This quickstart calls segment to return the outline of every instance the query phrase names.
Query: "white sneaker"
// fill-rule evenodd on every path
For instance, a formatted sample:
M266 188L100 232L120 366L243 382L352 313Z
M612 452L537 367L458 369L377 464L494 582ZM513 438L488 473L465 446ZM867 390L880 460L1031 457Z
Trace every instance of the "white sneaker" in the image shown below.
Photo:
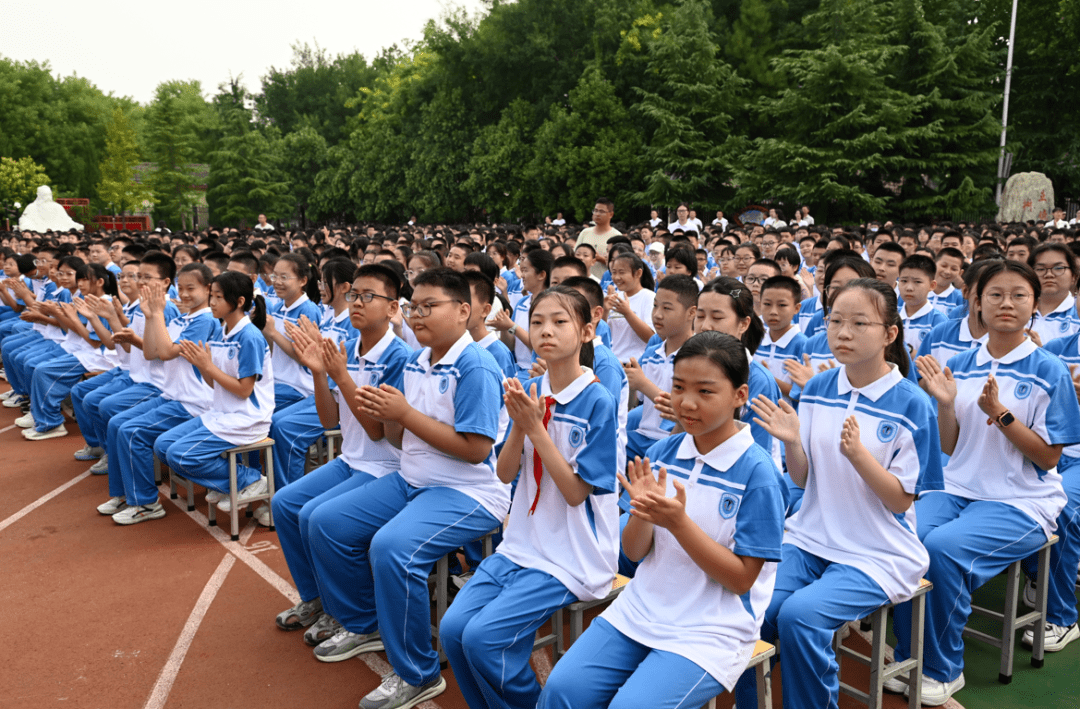
M68 432L65 426L62 424L54 428L41 432L31 428L27 429L22 432L24 437L28 440L33 441L38 441L67 436Z
M394 671L382 678L382 684L363 698L360 703L360 709L410 709L442 693L446 688L446 683L441 675L431 682L421 687L415 687L406 683Z
M265 527L269 527L271 522L271 510L269 504L263 504L255 511L253 516L258 525Z
M1056 625L1048 622L1045 627L1044 651L1049 652L1057 652L1062 650L1070 643L1080 637L1080 629L1076 623L1066 627ZM1033 630L1029 629L1023 633L1022 642L1025 647L1033 647Z
M104 454L90 467L90 473L98 475L108 473L108 455Z
M29 403L29 398L24 395L19 395L9 395L2 403L3 406L9 408L19 408L23 405Z
M81 461L99 460L105 453L103 448L86 445L74 454L74 459Z
M910 677L910 673L901 673L901 674L887 680L883 683L883 687L886 692L908 696L910 693L909 686L906 680Z
M1036 585L1031 579L1026 579L1023 591L1022 599L1025 606L1032 609L1036 607L1037 590Z
M10 396L14 395L14 390L8 390L0 394L0 401L6 401Z
M112 518L117 524L124 525L131 525L153 519L163 518L166 514L164 507L159 501L148 505L129 506L125 509L113 515Z
M929 678L924 675L922 679L921 704L925 706L940 706L946 703L954 694L962 689L965 685L965 679L962 672L956 679L950 682L940 682Z
M28 413L14 420L15 425L24 429L29 429L35 427L35 420L32 413Z
M215 505L219 503L223 499L227 499L229 494L216 491L218 490L208 489L205 498L207 503Z
M108 501L97 507L97 511L102 515L111 516L121 511L127 507L125 496L111 497Z
M264 475L260 479L239 491L237 495L237 501L238 507L245 505L253 500L266 495L268 492L268 481ZM231 512L231 506L229 497L225 496L217 505L218 509L224 512Z

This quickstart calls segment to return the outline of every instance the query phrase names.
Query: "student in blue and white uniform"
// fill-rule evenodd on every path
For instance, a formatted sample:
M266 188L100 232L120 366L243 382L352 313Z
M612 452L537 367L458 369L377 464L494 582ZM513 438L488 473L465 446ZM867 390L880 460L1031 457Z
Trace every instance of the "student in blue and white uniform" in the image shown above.
M321 438L325 429L320 422L314 394L276 410L272 420L270 437L275 441L273 450L276 490L303 477L309 447ZM287 322L285 326L286 336L291 339L297 330L303 330L311 340L317 335L336 344L352 342L359 334L351 324L350 308L346 298L351 288L356 267L351 260L339 258L328 261L323 267L322 287L324 299L331 309L318 324L302 315L295 324Z
M39 363L34 367L31 397L31 413L15 422L25 429L22 435L28 440L40 441L67 435L61 404L73 387L88 372L100 373L112 369L116 363L116 356L112 346L112 334L106 321L93 313L83 298L107 299L111 308L111 299L117 296L116 280L112 273L99 264L89 264L85 279L79 282L79 289L83 296L61 307L59 317L67 327L67 335L62 345L65 351L63 355Z
M979 317L978 309L972 305L967 316L957 320L949 320L934 327L923 340L916 356L932 355L938 362L946 362L953 356L978 347L987 341L987 331L985 325ZM967 296L967 303L973 304L976 298L976 286L982 271L994 261L985 259L972 264L964 273L964 292Z
M784 401L778 405L763 397L752 402L760 423L784 442L788 474L806 490L799 513L789 519L776 586L762 629L762 640L780 643L785 707L818 709L838 706L839 669L832 645L833 636L845 623L865 616L882 605L904 601L915 593L930 561L915 532L914 498L924 490L941 488L941 468L934 409L928 397L902 374L908 361L904 354L903 334L894 290L877 279L855 279L834 291L826 330L839 367L818 375L807 383L797 411ZM752 707L753 683L748 675L740 685L739 707Z
M641 259L631 252L614 252L609 267L614 287L608 288L605 294L605 309L612 337L612 349L619 361L625 364L633 357L642 357L649 339L655 334L651 325L651 317L655 295L651 273L647 274Z
M548 365L545 374L522 385L515 377L505 380L505 403L513 423L498 458L497 473L505 484L518 480L506 532L494 555L482 561L467 585L460 591L440 625L440 637L466 702L472 707L534 707L541 689L529 664L535 632L557 610L577 600L593 600L606 597L615 576L619 529L614 458L617 444L615 402L589 369L593 331L588 301L574 289L558 285L532 299L530 340Z
M272 501L273 517L282 548L301 601L275 618L278 627L288 631L310 626L303 636L306 643L315 646L337 634L343 627L324 609L322 599L340 588L339 594L348 594L352 570L348 567L338 568L330 578L319 577L313 564L309 532L310 518L323 503L348 498L361 508L364 503L362 495L351 494L368 483L400 469L400 451L386 439L384 425L361 412L354 403L357 387L385 384L400 390L405 364L412 351L392 330L391 321L397 313L400 281L392 271L380 265L361 266L351 286L349 307L350 321L361 335L347 344L332 342L329 338L313 341L302 332L297 334L301 360L312 371L320 423L326 430L340 426L342 434L341 455L276 492ZM327 584L335 584L330 591L325 590Z
M524 296L515 305L512 314L501 312L487 324L504 334L504 343L512 349L519 371L528 369L532 360L532 353L528 332L528 314L532 298L549 286L554 259L551 253L537 247L522 255L518 263Z
M796 323L792 322L800 303L801 287L795 279L785 276L776 276L766 280L762 285L760 298L762 319L767 329L756 354L758 361L762 363L774 377L782 395L788 398L792 385L792 381L785 363L789 361L800 363L807 340Z
M935 259L935 274L934 279L938 285L928 294L928 301L948 318L949 311L956 307L964 304L965 299L963 293L954 285L954 281L966 271L964 267L966 263L963 252L952 248L943 248L937 252Z
M330 578L346 569L355 579L339 594L324 588L323 606L345 628L315 648L316 659L331 663L384 648L393 671L361 701L361 708L413 706L440 694L446 687L431 640L427 579L438 558L495 529L509 507L509 487L496 478L494 445L498 430L503 375L496 362L467 332L471 295L467 281L451 269L441 268L423 272L414 281L413 300L405 315L424 349L412 355L405 368L402 391L386 385L360 387L356 399L362 412L384 422L387 438L401 449L401 471L383 476L362 487L363 505L339 499L326 502L313 513L309 525L310 546L317 577Z
M617 599L594 621L552 671L537 706L543 708L700 707L725 690L732 690L751 657L772 591L782 541L784 512L783 495L770 454L755 444L747 425L732 415L747 403L749 364L742 342L725 334L710 332L696 334L683 345L675 359L671 403L684 432L654 444L645 462L637 459L621 482L632 493L633 515L622 534L625 553L641 563L635 576Z
M263 329L267 340L273 345L272 350L276 405L279 410L314 394L314 387L311 374L296 360L290 338L286 330L286 325L296 326L302 316L315 324L321 321L319 306L311 299L317 297L318 285L309 280L315 278L304 258L297 254L285 254L275 264L272 279L277 294L283 301L280 307L268 315L266 325Z
M180 475L222 495L217 508L228 513L231 509L229 497L229 463L221 454L230 448L257 443L268 435L274 406L275 388L270 348L262 332L265 314L263 300L254 296L254 287L249 277L233 272L225 272L215 278L211 285L210 306L214 316L224 322L221 332L207 343L180 342L181 356L197 369L202 377L213 389L213 402L210 410L160 436L154 445L155 453ZM266 494L269 481L254 468L237 463L237 505L244 506L253 497Z
M469 333L477 343L491 354L506 377L514 377L518 375L518 367L511 352L501 340L498 334L490 330L486 324L495 298L495 287L492 280L478 271L466 270L462 274L469 283L472 297L471 305L472 309L468 326Z
M213 392L196 369L181 357L181 342L205 343L219 334L220 326L208 306L211 276L209 268L196 262L184 266L177 277L179 301L188 313L166 322L168 308L167 279L160 276L162 269L149 262L141 265L140 307L144 315L141 356L151 361L151 372L161 372L161 396L153 396L130 409L113 415L108 421L106 443L110 500L96 508L100 514L110 516L121 524L131 524L164 516L164 508L158 509L158 493L153 470L154 444L161 435L210 409L213 402Z
M935 585L926 598L923 705L940 706L965 685L963 630L971 611L971 593L1016 561L1035 553L1050 537L1067 499L1057 467L1063 448L1080 442L1080 409L1067 367L1055 356L1036 346L1025 334L1040 296L1039 279L1028 265L1012 261L998 261L985 268L977 282L977 301L990 337L982 347L952 357L946 366L927 356L917 360L926 390L938 403L941 449L951 457L944 473L944 491L922 496L916 505L918 515L917 530L931 557L927 578ZM911 655L905 639L911 624L908 603L895 611L896 657L902 661Z
M947 321L947 316L934 307L928 300L928 296L936 285L935 275L937 268L931 258L923 254L914 254L905 259L901 264L897 287L901 301L900 312L904 327L905 344L911 354L918 352L923 338L936 326Z
M1037 247L1029 258L1028 265L1032 267L1039 279L1042 291L1030 328L1038 336L1040 345L1045 345L1054 339L1070 336L1080 330L1080 318L1077 314L1076 301L1072 291L1077 282L1077 258L1065 244L1048 242Z

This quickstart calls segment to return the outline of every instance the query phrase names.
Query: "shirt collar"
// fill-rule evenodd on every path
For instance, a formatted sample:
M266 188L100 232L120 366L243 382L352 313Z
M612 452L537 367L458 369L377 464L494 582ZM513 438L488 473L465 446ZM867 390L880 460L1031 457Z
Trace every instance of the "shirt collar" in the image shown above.
M341 314L333 315L333 323L337 324L342 322L349 318L351 314L350 312L350 308L346 307Z
M905 322L910 320L914 320L928 315L934 308L933 304L928 300L926 301L922 307L909 317L907 314L906 307L902 309L901 314L902 318Z
M231 339L248 325L252 323L250 319L246 314L236 325L232 330L227 333L224 332L224 327L222 330L225 340Z
M291 306L283 307L284 311L288 312L309 301L307 294L303 292Z
M383 337L365 354L361 355L360 350L362 342L362 338L357 338L355 347L356 351L357 359L370 363L377 363L381 358L386 349L396 337L392 328L388 328Z
M955 286L950 283L946 289L939 294L931 293L931 296L935 298L942 299L948 298L956 289Z
M903 379L896 364L889 362L889 372L865 387L857 388L852 385L846 374L846 365L841 365L838 380L838 394L843 395L853 391L874 401L878 400L881 396L892 388Z
M595 347L603 344L603 340L601 336L597 335L593 339L592 343Z
M702 454L698 451L693 436L687 434L681 442L676 455L679 460L694 459L700 460L710 467L724 473L736 463L754 442L748 423L736 421L735 424L737 428L737 433L706 454Z
M1020 360L1026 357L1038 348L1030 338L1026 338L1023 342L999 359L995 359L988 351L988 340L984 342L977 352L976 361L978 365L984 365L990 362L995 361L1001 364L1010 364Z
M193 312L189 312L185 317L189 320L191 320L204 314L212 314L211 308L208 306Z
M788 330L780 339L775 341L771 339L771 332L767 340L767 344L779 347L786 347L796 335L802 332L797 323L793 322Z
M492 332L488 332L486 336L479 341L476 341L478 345L486 349L491 345L494 341L499 339L497 333Z
M424 348L418 358L417 363L425 369L430 369L434 366L452 366L456 361L467 345L474 342L472 336L466 331L451 347L438 363L432 365L430 360L431 356L431 347Z
M1070 293L1055 309L1052 313L1057 313L1069 311L1074 309L1076 304L1075 297Z
M549 377L549 373L545 372L541 380L540 393L541 397L553 397L558 404L565 405L572 401L587 386L593 382L596 378L592 369L586 367L582 367L583 373L562 390L555 395L551 391Z

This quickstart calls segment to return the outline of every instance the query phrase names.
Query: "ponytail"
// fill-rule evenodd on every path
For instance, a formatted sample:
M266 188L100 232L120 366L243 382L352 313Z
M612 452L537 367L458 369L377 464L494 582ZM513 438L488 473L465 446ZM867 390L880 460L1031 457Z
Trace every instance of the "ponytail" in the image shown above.
M267 312L265 298L261 295L255 295L253 299L254 301L253 306L249 314L249 318L252 324L261 331L265 327L267 320Z

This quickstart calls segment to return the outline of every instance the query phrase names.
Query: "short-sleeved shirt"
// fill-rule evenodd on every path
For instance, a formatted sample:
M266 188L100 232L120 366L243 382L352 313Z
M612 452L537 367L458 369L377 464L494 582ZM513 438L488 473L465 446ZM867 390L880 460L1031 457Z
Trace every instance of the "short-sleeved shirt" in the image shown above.
M106 349L90 321L81 314L77 314L79 321L88 332L88 336L92 343L84 339L73 330L69 330L62 345L67 352L76 358L87 372L102 372L111 369L117 365L118 361L115 350ZM99 316L95 316L104 327L111 330L107 321ZM111 296L105 295L104 300L111 301Z
M414 408L439 422L450 425L459 433L475 433L497 442L500 412L503 407L502 373L496 361L465 332L437 364L430 361L431 348L414 351L405 367L403 386L405 397ZM495 448L482 463L470 463L431 446L409 430L403 433L401 477L413 487L441 486L457 490L473 498L497 519L503 519L509 506L509 485L503 484L495 474Z
M533 442L526 436L521 461L521 467L506 530L497 551L519 566L537 569L553 576L581 601L603 598L610 590L618 565L619 531L616 470L612 463L617 449L615 403L589 368L583 368L583 373L559 393L552 394L548 374L526 382L526 392L535 384L540 398L553 397L554 403L547 430L559 453L581 479L592 487L592 491L581 504L571 507L545 469L538 485L535 479Z
M777 340L773 340L771 333L767 332L756 352L756 358L769 372L777 380L786 384L792 383L790 377L783 363L792 359L801 363L803 351L808 338L802 334L798 325L793 323L788 331Z
M1000 501L1020 509L1041 525L1048 538L1056 528L1056 519L1067 500L1058 470L1042 471L1005 437L997 425L986 425L987 416L977 404L989 375L993 374L998 384L998 400L1020 422L1030 428L1048 444L1070 446L1080 443L1080 408L1067 367L1056 355L1036 346L1030 339L1026 340L1000 359L993 359L987 344L952 357L948 363L958 388L954 406L960 427L957 443L945 471L945 491L968 499Z
M290 386L305 397L310 396L314 393L314 385L311 371L284 352L283 348L275 347L272 352L275 381ZM286 323L296 325L301 317L306 316L311 322L319 324L321 316L318 305L309 300L306 294L302 294L290 307L283 303L272 315L276 330L287 338L285 327Z
M670 392L673 375L673 364L677 349L669 355L666 351L666 345L657 335L650 339L649 345L639 363L645 377L663 392ZM642 410L638 428L636 432L648 438L656 440L667 437L674 428L674 422L663 419L652 400L642 396Z
M606 255L608 250L607 242L611 238L622 235L620 231L612 227L608 231L601 235L595 234L595 227L588 227L579 234L574 247L587 244L593 247L598 254L602 255ZM606 270L605 266L597 262L592 267L590 276L601 277Z
M512 315L512 319L518 328L524 329L528 333L529 327L529 313L532 298L531 294L527 294L518 301L514 308ZM514 354L518 369L528 369L531 361L532 351L522 340L515 335L514 344Z
M917 352L917 356L931 355L943 366L955 355L977 347L987 341L988 335L984 334L981 338L975 339L971 333L968 319L964 318L960 320L948 320L935 326L923 339Z
M72 294L67 288L58 288L51 281L47 284L52 288L46 287L42 296L38 298L39 302L72 303ZM61 343L65 340L66 334L63 329L55 325L44 323L33 323L33 328L42 334L45 338L54 342Z
M811 324L814 319L814 316L822 312L823 308L820 296L816 296L802 301L797 317L799 328L806 338L810 338L817 334L815 329L811 329Z
M947 321L947 317L928 301L916 312L909 317L905 308L901 308L900 315L903 323L904 335L904 341L910 352L918 352L920 346L923 339L934 327Z
M335 314L332 307L324 315L322 320L319 324L319 328L323 337L331 340L336 343L348 342L359 337L359 331L352 325L349 308L345 308L341 314Z
M928 294L928 301L933 307L941 312L947 317L950 310L965 303L962 292L951 284L939 294L932 291Z
M342 433L341 455L350 468L380 477L400 469L401 452L385 438L378 441L372 441L353 413L349 402L345 401L339 388L334 384L332 391L338 404L340 426ZM347 369L357 388L368 385L376 387L384 383L399 390L403 388L403 376L404 366L413 351L389 329L387 333L364 355L360 355L361 337L349 341Z
M638 336L629 324L625 316L613 310L608 314L608 324L611 330L612 350L621 363L628 363L631 357L637 358L642 356L645 350L647 341ZM656 292L643 288L632 296L627 298L631 311L646 323L651 323L651 318Z
M655 472L663 465L667 470L667 497L675 496L674 480L678 480L686 489L686 513L710 538L738 555L766 560L750 592L740 596L729 590L703 571L667 529L655 526L652 548L642 561L632 581L601 616L622 633L645 646L683 656L703 668L726 689L731 690L751 658L765 612L771 600L783 538L784 504L778 476L769 454L754 443L746 424L738 424L739 432L709 452L700 454L692 436L678 433L653 445L648 452Z
M260 330L245 316L227 334L223 329L209 343L213 363L225 374L240 379L255 376L253 391L248 397L239 398L217 382L213 388L213 402L211 410L200 415L202 422L212 434L236 446L257 443L268 436L275 405L274 378L269 344Z
M505 377L513 377L517 375L518 371L518 367L509 349L502 342L497 334L489 332L478 344L491 354L498 364Z
M178 357L165 362L162 371L164 376L160 384L154 381L167 399L179 401L191 416L198 416L213 406L214 392L203 379L199 370L182 357ZM221 335L221 325L212 315L210 308L206 307L198 311L177 317L168 322L167 329L173 342L188 341L196 343L207 343Z
M1070 372L1073 366L1080 366L1080 332L1066 338L1057 338L1044 346L1045 351L1058 357ZM1080 459L1080 444L1068 446L1063 449L1062 455L1071 459ZM1059 473L1064 463L1059 463Z
M1057 338L1068 337L1080 330L1080 318L1077 314L1075 297L1069 294L1055 310L1045 316L1036 309L1034 319L1031 325L1031 329L1038 334L1043 345Z
M148 360L140 349L133 347L130 353L124 353L122 347L117 347L117 353L122 362L126 354L132 382L141 383L148 383L162 390L166 376L166 363L159 359ZM131 304L123 309L128 319L128 326L139 338L144 338L145 334L146 319L141 307L141 300L136 300ZM176 319L182 317L176 305L171 300L166 300L164 311L164 320L168 332L168 325Z
M941 459L936 414L933 404L917 385L903 377L893 364L888 374L861 388L852 387L844 366L821 373L808 382L799 404L800 434L809 467L805 494L800 511L789 520L786 541L815 556L859 569L872 578L895 604L912 596L929 566L929 555L917 535L914 504L901 515L890 511L840 450L839 443L845 420L854 415L858 423L861 441L876 461L899 481L904 491L913 495L942 487Z

